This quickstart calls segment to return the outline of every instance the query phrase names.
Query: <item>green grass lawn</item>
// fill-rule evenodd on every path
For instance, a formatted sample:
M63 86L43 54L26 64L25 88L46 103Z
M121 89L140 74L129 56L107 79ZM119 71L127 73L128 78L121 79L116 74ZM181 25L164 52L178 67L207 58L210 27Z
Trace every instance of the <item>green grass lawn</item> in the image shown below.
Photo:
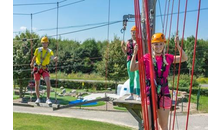
M15 99L19 99L20 98L19 95L15 95L15 92L13 90L13 101Z
M60 117L49 116L41 115L28 114L20 113L15 113L14 111L13 116L13 129L16 130L104 130L102 129L109 130L131 130L132 128L114 125L113 124L105 123L94 121L85 120L72 118Z
M67 74L59 72L57 74L57 78L60 79L79 79L94 80L105 80L105 77L99 75L95 73L89 74L75 73ZM51 73L50 75L51 79L56 78L56 74Z
M15 99L19 99L20 98L19 95L17 95L13 94L13 101Z
M208 96L204 96L200 95L199 104L199 111L205 112L208 113ZM192 93L191 98L191 102L193 103L197 103L197 95L193 95Z

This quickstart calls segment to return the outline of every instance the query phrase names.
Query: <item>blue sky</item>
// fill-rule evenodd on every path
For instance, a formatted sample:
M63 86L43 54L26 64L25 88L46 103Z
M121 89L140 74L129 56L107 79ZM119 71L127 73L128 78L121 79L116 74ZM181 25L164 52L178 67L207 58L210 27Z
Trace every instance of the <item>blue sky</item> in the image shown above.
M108 4L109 0L87 0L75 4L60 8L59 11L59 27L74 26L88 24L100 23L108 21ZM56 30L46 31L38 31L41 29L52 28L56 28L56 21L57 13L56 9L50 11L34 15L33 16L33 30L41 36L44 35L56 35ZM122 20L123 15L128 14L134 14L134 0L111 0L110 21L115 21ZM94 38L97 40L107 40L107 26L95 29L74 33L61 36L62 38L76 40L81 42L89 38ZM198 38L208 39L208 0L202 0L201 4L201 8L206 8L205 10L201 10L200 14L200 18ZM30 30L31 26L31 19L30 15L13 15L13 32L21 31L26 28ZM56 7L56 3L52 5L13 6L13 13L22 13L29 14ZM197 12L191 12L187 13L185 34L185 37L195 35L196 24L197 16ZM110 26L110 33L109 31L110 40L112 40L115 34L122 39L122 34L119 32L122 27L122 23L117 23ZM30 1L18 0L14 0L13 4L41 3L51 3L59 1L57 0L40 0L36 1L34 0ZM198 9L198 4L199 0L188 0L188 10L194 10ZM86 28L93 27L94 26L87 26L85 27L81 27L66 29L59 29L59 33L63 33L67 32L74 31ZM173 16L171 34L174 34L176 31L177 15L175 13ZM161 17L156 17L156 32L161 32L162 30ZM129 21L125 35L125 39L130 39L130 29L135 23ZM179 32L180 38L182 35L184 13L180 14ZM162 14L164 14L165 4L165 0L160 0ZM70 3L75 2L81 0L68 0L60 4L61 6ZM185 0L181 0L181 6L180 11L185 11ZM174 5L174 12L178 12L178 0L175 0ZM156 15L160 15L159 5L157 1L156 8ZM170 25L170 16L168 18L167 37ZM171 12L172 0L170 0L170 8L169 12ZM132 18L131 21L135 21ZM12 34L15 36L15 33Z

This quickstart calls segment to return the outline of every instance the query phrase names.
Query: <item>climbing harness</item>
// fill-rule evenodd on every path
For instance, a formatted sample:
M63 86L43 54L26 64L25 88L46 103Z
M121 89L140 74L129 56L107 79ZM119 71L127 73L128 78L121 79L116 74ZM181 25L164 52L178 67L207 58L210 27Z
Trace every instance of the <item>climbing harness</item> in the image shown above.
M153 62L156 78L154 81L155 81L156 89L158 99L157 101L158 109L160 109L159 102L160 104L160 100L163 96L163 109L164 107L164 96L169 97L170 99L170 94L165 94L161 91L162 87L164 87L168 86L168 81L163 75L163 74L166 70L166 65L163 61L162 59L161 75L159 77L158 70L158 66L155 58L153 58ZM149 86L151 86L150 79L147 79L146 81L146 85ZM163 80L163 83L160 81ZM148 96L151 96L149 93ZM150 88L151 90L151 87Z
M38 50L40 54L40 63L38 66L35 62L34 64L34 68L32 72L32 74L39 73L41 75L45 72L49 72L47 64L46 66L42 66L42 64L46 57L49 51L50 53L51 51L51 50L47 48L45 55L43 57L43 47L39 47L41 48L38 48Z

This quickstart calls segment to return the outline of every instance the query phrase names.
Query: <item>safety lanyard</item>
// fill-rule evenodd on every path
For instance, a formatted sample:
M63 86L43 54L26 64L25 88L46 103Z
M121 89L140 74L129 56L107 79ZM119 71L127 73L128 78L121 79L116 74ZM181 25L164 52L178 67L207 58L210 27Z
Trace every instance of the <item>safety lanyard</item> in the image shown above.
M162 61L161 74L160 78L158 72L158 67L157 62L155 58L153 58L154 64L154 68L156 76L157 90L158 95L161 91L162 83L161 85L161 80L163 77L163 73L164 73L166 68L166 64L164 62L162 58Z
M46 57L48 53L48 49L47 49L45 54L44 57L42 57L43 53L43 48L41 51L40 63L40 67L41 66Z

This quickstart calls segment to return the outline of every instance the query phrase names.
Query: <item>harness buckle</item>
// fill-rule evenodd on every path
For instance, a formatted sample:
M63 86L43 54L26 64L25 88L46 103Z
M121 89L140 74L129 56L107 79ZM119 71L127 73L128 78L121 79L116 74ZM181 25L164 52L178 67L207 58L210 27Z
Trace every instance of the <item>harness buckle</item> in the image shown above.
M160 94L161 90L161 85L159 83L157 86L157 94Z

